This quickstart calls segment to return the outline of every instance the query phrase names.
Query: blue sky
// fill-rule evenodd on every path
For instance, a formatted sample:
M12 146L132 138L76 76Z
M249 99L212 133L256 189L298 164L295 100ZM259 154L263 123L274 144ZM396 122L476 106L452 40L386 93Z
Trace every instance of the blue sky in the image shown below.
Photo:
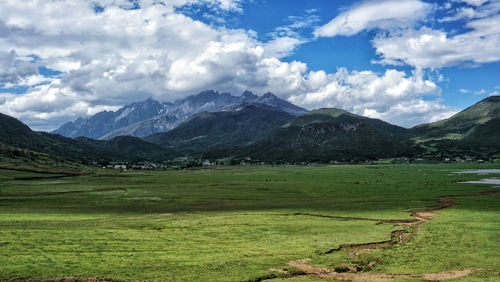
M153 97L161 101L173 101L209 88L239 95L245 88L260 94L270 91L282 98L306 108L335 107L408 127L445 118L491 95L500 95L500 0L366 0L362 1L330 0L291 1L283 0L173 0L169 1L137 0L27 1L24 6L13 0L0 2L0 111L15 116L37 130L52 130L66 121L91 115L103 110L115 110L123 105Z
M326 24L332 19L332 15L336 15L363 1L340 0L336 1L315 0L305 1L273 0L256 0L243 4L243 13L235 12L221 16L227 22L219 23L202 16L209 11L205 8L199 12L187 11L187 14L207 23L216 25L220 24L234 28L250 29L258 32L260 40L269 40L269 34L277 28L291 23L290 17L315 17L315 26L321 26ZM313 39L314 25L299 31L301 35L311 41L300 45L288 56L282 59L289 62L294 60L306 62L311 70L324 70L328 72L334 72L340 67L361 70L371 70L382 73L387 67L370 62L378 56L371 42L379 30L365 30L357 34L349 36L341 36ZM461 110L483 99L492 93L500 92L500 61L470 66L464 63L449 67L444 67L429 71L431 75L442 74L445 80L437 83L442 90L441 97L445 100L445 104ZM464 9L476 7L466 2L441 0L443 1L424 1L435 6L433 12L414 26L419 27L426 25L438 30L443 30L451 34L455 33L459 34L468 31L466 25L468 20L463 18L455 21L440 22L439 19L448 17L457 9ZM413 67L407 65L394 68L409 72ZM444 8L447 2L450 6L449 10ZM483 4L491 4L489 0Z

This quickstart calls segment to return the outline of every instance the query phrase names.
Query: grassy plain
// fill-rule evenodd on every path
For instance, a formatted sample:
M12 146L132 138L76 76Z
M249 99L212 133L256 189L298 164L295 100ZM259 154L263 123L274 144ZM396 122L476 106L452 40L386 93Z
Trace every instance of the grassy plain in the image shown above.
M289 267L288 262L308 258L309 264L334 269L343 266L361 266L362 271L373 273L417 274L466 269L476 269L465 280L498 280L500 269L500 194L481 197L469 196L459 197L453 202L459 205L440 210L433 220L422 224L420 232L404 227L411 235L410 242L373 250L353 257L348 249L328 254L323 253L345 244L376 242L390 240L392 231L402 229L401 225L382 221L389 219L412 219L409 211L435 206L439 197L449 195L468 195L497 189L489 185L456 183L465 180L478 180L486 176L450 173L462 169L493 167L487 164L421 165L390 165L299 167L240 167L171 171L133 171L120 173L102 170L87 171L87 175L40 179L54 175L0 169L0 280L21 279L50 279L64 277L95 277L119 280L245 281L266 278L285 279L281 276L300 274L300 270ZM316 280L311 275L286 278L293 280ZM311 215L346 217L360 219L331 218Z

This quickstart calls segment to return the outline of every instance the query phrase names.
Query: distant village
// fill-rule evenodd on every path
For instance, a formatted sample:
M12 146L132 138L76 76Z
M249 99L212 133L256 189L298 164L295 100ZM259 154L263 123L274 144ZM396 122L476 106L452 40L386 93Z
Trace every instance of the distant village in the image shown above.
M162 162L145 161L139 162L114 162L104 165L97 163L92 163L97 167L104 169L110 169L118 171L137 170L156 170L181 169L199 167L230 166L261 166L290 165L309 166L331 164L339 165L346 164L372 164L395 163L472 163L499 162L500 158L488 159L487 160L471 156L444 157L440 156L432 157L410 158L407 157L387 158L375 160L353 161L338 161L334 160L327 162L288 162L284 161L278 162L271 162L257 161L247 158L241 160L233 159L224 160L198 159L184 159L170 160Z

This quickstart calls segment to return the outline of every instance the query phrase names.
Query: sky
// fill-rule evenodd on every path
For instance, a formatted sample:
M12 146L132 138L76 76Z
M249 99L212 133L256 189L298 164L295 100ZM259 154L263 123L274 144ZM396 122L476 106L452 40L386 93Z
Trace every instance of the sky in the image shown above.
M334 107L407 127L443 119L491 95L500 95L500 0L365 0L357 1L335 0L142 0L0 0L0 112L16 117L36 130L50 131L67 122L105 110L116 110L122 106L152 97L160 101L171 102L208 89L239 95L247 89L259 95L269 92L309 110L328 107Z

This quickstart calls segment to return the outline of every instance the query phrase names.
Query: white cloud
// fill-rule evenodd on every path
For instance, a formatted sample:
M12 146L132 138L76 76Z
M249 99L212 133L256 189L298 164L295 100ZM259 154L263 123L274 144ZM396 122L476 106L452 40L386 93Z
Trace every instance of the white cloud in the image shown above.
M316 15L317 10L315 9L305 10L305 15L301 16L288 16L286 19L287 24L282 26L277 27L271 32L267 34L271 39L264 44L265 56L272 57L281 58L289 56L298 46L312 40L310 35L315 27L317 22L319 22L319 16Z
M285 57L291 54L297 46L304 43L304 41L296 38L290 37L280 37L267 42L264 46L266 56L272 57L281 58Z
M409 77L403 72L395 70L387 70L382 76L370 71L354 71L350 72L346 69L342 68L330 75L323 72L309 72L304 78L302 94L289 96L289 101L312 108L333 107L346 109L351 112L376 118L381 118L387 121L406 126L411 126L419 123L432 121L441 116L448 116L454 113L453 109L442 105L440 100L424 101L422 97L430 95L439 95L440 89L433 81L423 79L423 72L415 72Z
M375 28L390 29L412 26L418 20L423 18L432 9L432 5L426 3L418 0L382 0L376 1L372 0L368 0L355 5L345 12L339 15L325 25L318 28L315 32L316 37L331 37L339 35L353 35L365 29L377 29Z
M177 0L163 5L151 0L139 2L141 9L128 10L119 7L131 2L114 0L100 2L105 8L96 14L92 6L93 1L26 1L22 8L17 1L7 0L2 2L0 12L0 50L8 62L0 72L13 73L10 51L14 49L21 67L24 57L35 55L39 57L38 64L64 72L61 77L50 78L45 85L38 85L42 79L36 74L21 76L14 80L17 84L34 85L28 93L19 95L0 93L0 111L20 118L36 129L53 129L64 122L105 109L114 109L130 102L143 100L151 96L163 101L172 101L206 89L214 89L236 93L248 88L260 94L269 91L309 109L333 106L407 125L431 120L433 116L449 113L449 109L436 100L424 101L423 96L438 95L440 90L432 80L423 78L423 72L416 72L409 76L404 72L389 69L382 75L369 71L349 71L341 69L334 73L308 70L307 65L301 62L283 62L279 58L285 56L299 44L301 39L293 36L277 36L267 43L259 42L253 32L213 27L192 19L178 12L175 7L200 1ZM237 9L242 1L214 1L207 2L218 4L223 9ZM298 21L285 32L302 28Z
M459 92L465 94L471 92L469 90L465 89L459 89Z
M455 15L443 18L444 19L439 19L439 22L449 22L458 20L463 19L472 19L476 17L477 17L477 13L475 9L473 8L467 7L463 7L456 10Z
M418 30L411 29L387 34L380 34L373 40L373 44L381 58L380 63L387 64L404 63L419 68L436 68L461 65L474 65L491 62L495 62L500 60L500 15L489 17L472 21L467 24L470 31L452 36L448 36L447 32L432 29L424 27Z
M482 95L486 94L487 91L484 89L480 89L482 90L475 91L474 94L477 95Z
M147 2L147 4L151 4L151 2L162 2L167 5L171 5L174 7L179 7L191 5L207 5L211 7L221 9L227 11L243 12L241 5L245 0L170 0L168 1L142 1L142 3ZM113 1L105 1L109 4ZM119 0L122 1L124 0Z
M491 1L489 0L456 0L456 2L461 2L466 3L472 6L480 6L489 1ZM491 0L493 2L496 0Z
M440 100L426 101L419 99L413 99L415 100L402 101L402 102L391 105L387 111L380 113L375 110L371 110L369 109L364 112L365 115L373 118L377 118L385 120L405 120L407 126L410 126L423 123L433 122L448 118L457 113L458 111L446 106L442 105Z
M309 29L316 29L316 24L320 21L320 17L315 14L318 11L315 9L305 10L306 15L300 16L288 16L286 20L287 24L276 28L269 34L272 38L287 37L292 37L299 38L304 37L300 34L304 31L309 31Z
M459 2L471 2L468 4L472 6L466 6L458 7L452 10L453 15L444 18L439 20L439 22L448 22L460 20L465 20L478 19L496 15L500 12L500 0L492 0L490 1L456 1Z
M241 12L242 10L240 0L217 0L218 3L220 7L221 8L225 10L233 10Z
M407 64L419 68L437 68L455 66L473 67L485 63L500 61L500 0L487 1L463 0L455 0L455 8L448 11L449 16L439 19L438 22L448 22L460 20L465 20L465 26L459 31L455 30L449 33L443 30L437 30L426 27L418 29L410 28L390 31L386 33L379 33L372 42L381 60L373 62L384 64L393 65ZM457 5L457 2L465 3L469 6Z
M38 75L38 65L30 61L24 60L20 60L16 53L14 49L9 52L4 52L0 49L0 84L5 84L6 88L17 84L21 84L26 85L26 81L30 79L30 77Z
M372 63L378 63L388 65L408 65L418 68L437 68L461 65L467 67L500 60L500 0L454 0L455 4L459 2L466 4L456 7L449 2L445 3L446 8L451 15L437 20L443 22L455 21L463 19L468 21L465 26L468 30L459 34L451 35L442 30L436 30L426 27L414 29L415 24L433 11L436 6L417 0L408 0L404 1L392 0L375 1L371 0L366 0L351 7L336 17L327 24L316 29L315 33L316 37L331 37L339 35L354 35L363 30L382 29L372 41L380 60L372 60Z

